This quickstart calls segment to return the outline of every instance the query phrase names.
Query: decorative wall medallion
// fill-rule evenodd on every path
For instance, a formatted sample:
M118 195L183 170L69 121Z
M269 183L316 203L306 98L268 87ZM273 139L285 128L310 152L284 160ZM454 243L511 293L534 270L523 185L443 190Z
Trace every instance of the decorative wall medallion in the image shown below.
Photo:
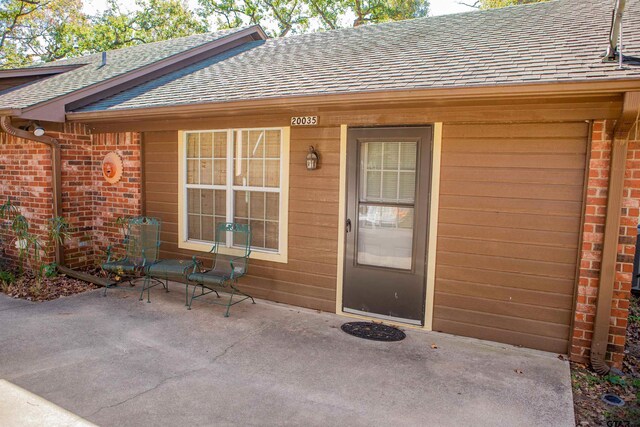
M123 171L123 162L121 157L115 152L109 152L104 158L102 164L102 172L105 179L108 183L113 184L119 182L122 177Z

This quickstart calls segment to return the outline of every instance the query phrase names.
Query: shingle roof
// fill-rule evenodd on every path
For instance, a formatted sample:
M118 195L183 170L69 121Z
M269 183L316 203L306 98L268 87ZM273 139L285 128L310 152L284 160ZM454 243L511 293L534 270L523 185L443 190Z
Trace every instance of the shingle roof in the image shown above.
M107 65L101 67L102 53L37 65L29 68L38 68L55 66L81 64L85 65L67 72L35 82L0 96L0 108L24 108L62 96L121 75L188 50L219 39L241 29L227 30L179 38L109 51L107 59Z
M614 63L602 63L600 56L606 50L611 22L613 0L558 0L523 6L418 19L253 42L85 107L78 111L113 110L311 95L356 93L387 90L483 86L551 82L569 82L633 78L640 78L640 4L640 0L628 0L624 20L624 53L637 59L627 61L622 71Z

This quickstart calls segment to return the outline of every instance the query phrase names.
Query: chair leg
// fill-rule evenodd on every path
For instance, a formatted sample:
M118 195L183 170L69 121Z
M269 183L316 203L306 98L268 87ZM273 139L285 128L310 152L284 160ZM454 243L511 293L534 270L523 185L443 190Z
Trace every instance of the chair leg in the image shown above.
M144 292L147 286L148 282L148 279L145 275L145 278L143 282L143 286L140 294L139 301L142 301L143 299Z
M236 291L235 287L232 286L232 291L230 296L229 301L227 305L226 313L225 313L224 317L229 317L229 311L232 304L233 306L232 301L233 297Z
M192 296L189 302L188 306L188 310L191 310L192 303L195 296L195 292L196 292L197 285L194 285L194 288L192 292Z

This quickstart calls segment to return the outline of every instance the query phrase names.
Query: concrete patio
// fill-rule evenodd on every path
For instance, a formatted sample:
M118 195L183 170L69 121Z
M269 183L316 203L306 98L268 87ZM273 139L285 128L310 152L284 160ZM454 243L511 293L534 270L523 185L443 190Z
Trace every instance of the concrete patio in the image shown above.
M0 295L0 377L101 426L176 425L350 425L445 425L575 426L568 362L557 359L557 355L435 333L407 330L407 339L398 343L380 343L350 337L339 329L344 317L260 301L255 305L244 303L232 308L230 319L222 317L223 308L208 304L206 297L195 303L192 312L184 308L184 286L175 284L169 294L153 288L151 304L139 302L136 293L112 290L104 299L99 290L44 303L29 303Z

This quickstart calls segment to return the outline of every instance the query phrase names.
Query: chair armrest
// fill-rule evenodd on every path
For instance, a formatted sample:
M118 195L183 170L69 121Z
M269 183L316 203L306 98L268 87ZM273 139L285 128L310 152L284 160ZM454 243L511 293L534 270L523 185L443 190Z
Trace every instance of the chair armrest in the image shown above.
M248 255L246 256L240 256L230 259L229 261L231 269L231 277L232 279L236 277L236 273L234 265L234 262L240 260L244 260L244 271L238 276L243 276L246 272L246 268L248 264Z
M193 267L192 268L192 273L198 273L199 271L199 265L203 263L196 258L195 254L194 256L192 256Z

